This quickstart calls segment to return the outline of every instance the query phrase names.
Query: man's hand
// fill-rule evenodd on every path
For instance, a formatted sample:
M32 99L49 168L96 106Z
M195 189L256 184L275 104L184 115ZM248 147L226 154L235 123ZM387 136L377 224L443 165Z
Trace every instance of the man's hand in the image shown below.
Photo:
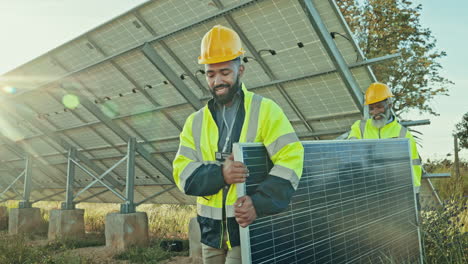
M240 226L245 228L246 227L256 220L257 216L256 211L252 202L251 198L248 196L245 196L238 198L234 205L235 216L236 220Z
M248 170L244 164L242 162L234 161L234 157L232 153L225 161L223 165L222 171L225 183L228 184L241 183L245 182L246 178L248 175Z

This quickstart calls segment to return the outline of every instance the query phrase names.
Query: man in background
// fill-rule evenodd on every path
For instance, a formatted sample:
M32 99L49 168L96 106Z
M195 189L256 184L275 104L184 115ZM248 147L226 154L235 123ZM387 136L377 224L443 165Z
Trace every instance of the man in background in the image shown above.
M408 138L410 142L411 156L412 162L414 189L417 197L418 209L420 209L419 200L419 193L421 182L422 169L420 157L418 153L416 143L412 135L407 128L398 123L391 110L393 105L392 100L393 95L390 89L386 84L380 83L372 83L365 92L365 105L368 105L370 118L366 120L357 120L352 126L348 139L377 139L400 138Z

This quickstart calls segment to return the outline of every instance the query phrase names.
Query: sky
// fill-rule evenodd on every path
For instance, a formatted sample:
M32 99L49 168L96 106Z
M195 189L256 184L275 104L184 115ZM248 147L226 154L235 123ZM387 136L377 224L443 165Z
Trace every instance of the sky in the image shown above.
M424 160L428 158L433 159L440 159L445 158L448 153L453 153L454 146L452 134L455 129L455 124L460 122L464 113L468 113L468 33L467 27L468 23L468 16L465 14L468 9L468 1L450 0L441 1L439 0L418 0L413 3L422 4L421 21L422 26L430 29L437 42L436 47L440 50L446 51L448 55L440 60L443 67L441 75L456 83L449 87L449 96L445 96L437 97L431 104L435 110L440 116L435 117L427 114L423 115L413 112L406 116L411 119L415 120L420 119L430 119L431 125L414 128L423 133L420 153ZM459 155L464 159L468 159L468 150L462 150Z
M146 0L30 0L0 0L0 74L7 72L86 32L142 3ZM468 1L450 0L441 1L437 0L414 0L418 4L422 4L421 21L422 25L430 29L437 40L436 48L447 52L448 56L440 60L443 67L442 75L455 83L449 87L450 96L442 96L435 99L432 103L433 108L441 115L436 117L426 114L420 115L416 110L403 117L414 120L431 119L431 125L417 127L417 130L423 133L421 144L419 151L424 160L445 158L448 153L453 153L453 139L452 135L456 123L460 122L464 113L468 112L468 56L467 46L468 38L466 27L468 23L468 17L465 13L468 8ZM460 155L463 159L468 159L468 150L461 150Z

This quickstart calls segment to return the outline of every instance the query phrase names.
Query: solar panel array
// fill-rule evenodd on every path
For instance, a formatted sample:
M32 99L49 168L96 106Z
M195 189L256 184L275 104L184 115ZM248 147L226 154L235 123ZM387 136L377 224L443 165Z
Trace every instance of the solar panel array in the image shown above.
M4 136L0 148L0 189L6 188L25 167L24 156L29 155L35 158L33 169L33 199L64 200L64 193L53 195L66 187L67 155L70 146L77 148L82 157L90 160L94 165L80 163L88 169L105 171L126 155L127 147L127 135L135 138L151 158L151 163L138 154L136 164L136 200L147 198L172 186L171 163L178 148L178 136L187 116L208 100L209 95L202 71L203 67L197 63L200 42L203 36L213 25L220 24L235 29L241 36L248 60L243 80L249 90L274 100L282 107L301 139L330 139L348 130L351 124L361 116L360 107L353 101L353 97L314 28L301 0L160 0L149 1L47 53L1 76L0 86L11 86L17 88L18 94L0 96L0 132ZM361 92L373 81L373 76L365 64L355 43L337 35L333 41L347 64ZM347 36L351 35L334 1L313 1L328 32L338 32ZM194 203L194 199L184 196L175 188L147 201L153 203ZM156 67L141 51L146 42L166 62ZM79 169L75 176L75 188L83 187L93 179ZM92 202L119 202L112 193L106 192L88 200ZM110 176L121 185L125 184L125 167L120 165ZM66 99L68 95L78 96L80 104L74 109ZM104 190L101 184L86 193L91 196ZM9 190L6 197L13 197L17 194ZM161 71L161 67L172 73L172 77ZM16 187L21 189L21 180ZM181 91L191 95L185 97Z
M317 263L378 263L382 262L403 263L416 263L421 261L421 249L413 184L408 139L387 139L382 140L330 141L304 141L304 170L297 189L287 210L279 214L259 218L247 228L240 228L243 263L272 263L304 264ZM245 184L238 184L238 195L253 194L258 185L268 173L272 166L265 148L260 144L244 143L239 144L235 156L236 160L243 161L249 169L249 176Z

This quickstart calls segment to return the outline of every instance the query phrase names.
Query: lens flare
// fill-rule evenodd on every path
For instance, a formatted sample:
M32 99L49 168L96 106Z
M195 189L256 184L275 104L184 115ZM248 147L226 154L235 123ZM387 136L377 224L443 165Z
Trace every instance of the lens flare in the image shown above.
M67 94L63 96L62 101L63 105L67 108L72 109L74 109L78 107L80 103L78 96L71 94Z
M18 90L14 87L10 86L6 86L2 88L3 91L8 94L15 94L17 91Z

